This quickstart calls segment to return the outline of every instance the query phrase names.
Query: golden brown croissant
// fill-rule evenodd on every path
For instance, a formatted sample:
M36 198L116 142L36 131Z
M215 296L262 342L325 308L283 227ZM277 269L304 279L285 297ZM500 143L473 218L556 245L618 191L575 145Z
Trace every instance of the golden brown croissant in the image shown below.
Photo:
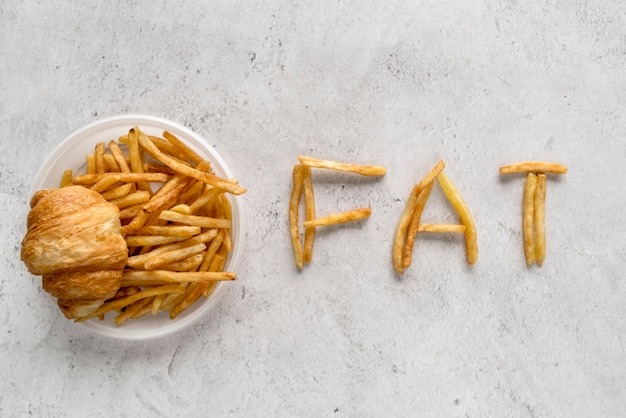
M67 318L76 318L87 315L96 309L107 299L113 297L120 286L123 269L127 262L128 252L127 246L122 235L118 207L106 201L100 194L80 186L72 186L64 188L43 190L36 193L31 200L31 208L27 220L27 233L22 243L21 258L31 273L43 276L43 289L58 299L59 306Z

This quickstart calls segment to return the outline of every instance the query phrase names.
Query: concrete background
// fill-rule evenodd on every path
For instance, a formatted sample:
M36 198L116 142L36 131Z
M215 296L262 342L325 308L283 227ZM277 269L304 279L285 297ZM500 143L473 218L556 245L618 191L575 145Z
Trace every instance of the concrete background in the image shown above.
M626 156L626 3L606 0L360 1L290 2L168 1L52 2L1 0L0 5L0 191L1 215L0 268L0 416L65 416L472 417L617 417L626 411L626 321L624 160ZM217 308L192 327L173 336L145 343L108 340L66 320L18 259L32 177L47 156L64 137L89 122L122 113L146 113L174 120L204 136L220 152L248 192L244 196L247 243L237 280ZM414 262L402 279L393 274L390 259L392 236L411 188L440 158L475 216L481 253L475 266L468 268L459 237L419 237ZM365 222L319 231L313 263L300 273L295 269L286 225L292 166L299 154L388 167L386 177L376 180L316 172L314 178L320 215L370 205L374 214ZM528 159L554 160L570 166L568 175L548 180L547 217L548 256L543 268L524 266L521 236L522 177L499 178L498 166ZM436 188L423 217L434 222L456 222L455 216Z

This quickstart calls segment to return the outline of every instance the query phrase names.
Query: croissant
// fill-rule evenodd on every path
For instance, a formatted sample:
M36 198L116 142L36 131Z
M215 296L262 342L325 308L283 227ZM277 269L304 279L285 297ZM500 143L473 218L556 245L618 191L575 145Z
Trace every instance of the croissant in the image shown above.
M41 275L44 290L57 298L58 306L67 318L71 319L89 315L119 290L123 271L128 255L128 248L122 235L118 207L108 202L98 193L81 186L71 186L58 189L47 189L36 192L30 203L31 208L27 220L27 232L22 242L21 259L32 274Z

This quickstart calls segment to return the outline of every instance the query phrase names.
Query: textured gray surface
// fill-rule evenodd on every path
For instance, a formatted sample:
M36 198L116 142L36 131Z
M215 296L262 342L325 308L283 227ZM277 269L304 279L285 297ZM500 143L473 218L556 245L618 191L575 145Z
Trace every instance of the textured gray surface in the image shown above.
M626 9L622 1L466 1L259 2L246 5L232 2L117 1L88 4L4 0L0 2L0 201L2 205L0 253L0 367L0 415L5 416L416 416L502 417L619 416L626 410L626 302L623 162L626 155ZM216 309L190 329L156 341L130 343L105 339L66 321L18 259L33 175L53 148L72 131L99 118L129 112L159 115L190 127L214 145L249 192L245 196L247 242L238 280ZM411 187L441 158L477 220L480 254L477 264L468 269L461 241L454 237L424 237L417 240L415 262L401 280L393 274L390 262L391 238ZM315 174L319 214L371 205L374 214L367 221L319 232L313 263L300 274L295 270L286 226L291 170L298 154L387 166L388 174L380 180ZM522 177L499 178L499 165L529 159L556 160L571 167L566 177L549 179L547 206L548 257L542 269L524 266L520 228ZM431 221L457 221L437 189L424 216Z

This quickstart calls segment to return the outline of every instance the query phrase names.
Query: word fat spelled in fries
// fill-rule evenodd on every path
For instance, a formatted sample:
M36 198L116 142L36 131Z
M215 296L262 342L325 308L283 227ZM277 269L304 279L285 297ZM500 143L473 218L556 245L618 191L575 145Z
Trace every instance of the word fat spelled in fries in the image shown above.
M412 188L397 226L392 245L392 264L395 271L402 275L412 262L414 245L417 233L456 233L464 235L467 263L472 266L478 259L478 245L476 224L468 207L456 187L444 171L445 163L442 159ZM370 208L362 208L318 217L315 210L315 199L311 174L312 169L326 169L358 174L366 176L383 176L387 170L381 166L369 166L316 159L310 157L298 156L299 163L293 167L293 182L289 207L289 229L297 268L302 269L303 265L311 262L313 245L316 228L364 219L371 215ZM527 161L500 167L500 174L524 173L528 176L524 190L522 226L524 241L524 250L527 266L536 263L542 265L546 255L545 222L546 173L553 174L567 174L567 167L556 163L541 161ZM460 219L460 224L424 224L420 222L424 208L436 183L438 184ZM305 213L302 225L304 232L304 240L301 239L299 207L304 196Z

